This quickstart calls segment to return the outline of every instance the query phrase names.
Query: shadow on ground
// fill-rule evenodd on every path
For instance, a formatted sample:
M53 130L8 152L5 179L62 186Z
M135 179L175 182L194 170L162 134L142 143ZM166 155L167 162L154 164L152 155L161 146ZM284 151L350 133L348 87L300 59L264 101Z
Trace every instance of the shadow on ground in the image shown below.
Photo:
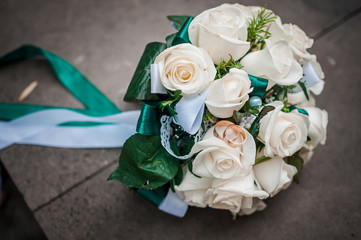
M9 176L5 168L0 163L2 182L3 183L1 195L0 214L0 239L5 240L43 240L47 239L42 230L34 218L32 213L26 204L22 196L18 190Z

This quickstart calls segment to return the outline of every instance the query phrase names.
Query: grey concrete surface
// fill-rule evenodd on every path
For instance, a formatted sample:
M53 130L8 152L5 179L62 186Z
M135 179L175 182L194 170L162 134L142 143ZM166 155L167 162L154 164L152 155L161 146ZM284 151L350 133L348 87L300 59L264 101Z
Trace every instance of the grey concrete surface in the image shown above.
M360 165L357 151L360 140L360 97L359 93L361 72L359 65L360 48L359 15L345 22L340 21L335 30L329 27L360 7L360 1L313 1L309 0L279 1L239 1L246 5L266 5L280 16L284 22L292 22L303 28L309 36L314 36L326 29L333 30L317 39L311 51L317 55L326 75L326 86L323 94L317 98L318 106L329 111L328 144L317 149L312 160L305 168L299 185L295 184L269 201L267 210L249 217L243 217L234 222L228 212L209 209L190 208L185 218L178 219L161 212L139 196L131 194L122 184L104 181L114 167L114 162L121 149L103 150L75 150L28 146L13 146L0 152L0 157L49 239L231 239L361 239L361 210ZM38 45L63 57L71 62L114 102L123 110L140 108L137 104L124 103L122 99L140 56L146 44L151 41L163 41L164 37L173 32L165 16L175 14L195 15L204 10L218 5L223 1L110 1L39 1L19 1L1 0L0 5L0 55L25 43ZM57 83L46 63L40 59L16 64L0 69L0 101L15 102L22 89L32 81L39 80L39 87L24 101L28 103L81 107L79 103Z

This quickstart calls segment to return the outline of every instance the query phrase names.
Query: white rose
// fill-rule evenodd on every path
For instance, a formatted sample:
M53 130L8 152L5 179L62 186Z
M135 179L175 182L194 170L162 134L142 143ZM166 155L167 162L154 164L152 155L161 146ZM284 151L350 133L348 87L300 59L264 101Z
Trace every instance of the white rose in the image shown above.
M313 57L307 51L307 49L311 48L313 44L313 39L309 38L301 28L296 25L290 24L282 24L281 20L278 16L275 21L271 23L268 30L271 34L270 41L273 42L280 40L287 41L290 45L294 56L297 61L304 60L309 61Z
M253 169L255 177L257 181L266 192L272 197L282 190L286 189L292 182L293 176L297 173L297 169L293 166L285 163L281 157L276 156L271 159L260 163L256 165L254 165Z
M321 143L323 145L324 145L326 141L326 137L328 120L328 113L324 110L322 110L316 107L304 107L304 109L308 112L309 116L310 124L308 135L310 137L310 141L305 142L305 147L310 150L313 150L317 145Z
M190 40L193 44L206 50L211 57L214 63L218 65L223 60L228 60L232 56L236 61L246 54L250 47L250 43L247 40L247 23L244 15L241 10L234 5L228 4L224 4L222 5L205 11L194 18L189 27L188 32Z
M203 177L212 178L228 179L237 176L245 176L249 174L255 161L256 149L255 143L253 137L244 129L239 126L246 136L245 142L240 147L232 147L222 140L214 136L214 127L210 128L205 135L202 141L196 143L193 147L191 152L195 153L199 152L193 162L193 172L199 176ZM223 132L219 134L222 135Z
M257 211L261 211L265 209L267 206L263 201L258 198L253 198L252 203L252 207L250 208L241 208L237 215L241 216L250 215Z
M180 185L179 186L175 186L175 189L178 195L183 198L185 203L192 206L203 207L203 208L207 206L207 199L208 201L207 194L206 194L209 188L211 187L212 183L212 179L206 178L199 178L195 176L187 169L186 168L186 172L182 181Z
M245 71L233 68L221 79L212 82L209 88L207 96L206 103L208 110L215 116L219 118L227 118L232 116L234 110L239 111L245 103L249 98L248 93L250 92L251 84L248 75Z
M268 105L276 107L275 109L267 113L260 121L260 128L259 135L263 140L265 144L264 152L266 156L273 156L277 155L281 157L289 156L293 155L296 151L300 150L306 141L309 124L308 116L299 113L295 111L288 113L280 112L284 105L281 101L276 101Z
M247 24L255 17L259 14L259 12L263 10L263 8L258 6L246 6L236 3L237 4L232 4L236 7L240 9L243 13L246 19ZM266 8L266 13L274 13L271 10L267 9Z
M319 82L309 87L307 87L307 91L309 96L309 100L308 101L303 91L299 90L299 92L293 93L289 93L288 96L288 102L293 105L296 105L300 107L311 106L315 106L315 100L311 94L309 93L311 92L316 95L320 95L324 89L325 81L323 80L325 76L319 63L318 63L315 55L311 55L312 59L309 61L301 61L300 63L304 65L305 65L310 62L315 73L320 80ZM306 72L305 72L306 75L310 73Z
M269 196L266 192L261 190L254 182L254 178L253 174L249 174L248 176L244 177L237 177L226 180L216 179L213 181L212 188L208 190L209 197L208 202L209 206L213 208L230 210L234 214L239 213L241 209L251 209L253 205L253 198L258 198L263 199Z
M259 77L265 78L271 81L270 85L277 83L281 85L292 85L298 82L302 78L303 70L300 64L296 60L293 56L291 49L287 41L280 40L275 42L271 42L268 40L266 40L266 44L264 50L255 51L248 54L242 59L240 63L244 66L243 70L252 75Z
M160 80L166 89L174 91L177 90L181 90L183 95L195 95L200 93L207 88L214 79L216 74L216 70L210 56L202 49L190 44L180 44L166 49L157 56L154 63L159 65Z
M312 107L316 105L316 101L314 97L308 92L309 96L309 100L308 101L303 91L299 91L301 92L293 93L288 93L288 103L296 106L302 108L310 106Z
M303 165L306 165L311 159L314 153L313 150L310 150L304 147L300 150L299 155L303 160L303 162L304 160Z

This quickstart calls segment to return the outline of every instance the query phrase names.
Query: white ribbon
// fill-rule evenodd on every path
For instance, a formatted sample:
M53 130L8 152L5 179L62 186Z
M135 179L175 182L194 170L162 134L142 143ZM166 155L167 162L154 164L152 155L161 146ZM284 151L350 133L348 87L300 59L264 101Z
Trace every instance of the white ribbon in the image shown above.
M167 94L167 92L162 83L161 82L159 74L159 68L158 64L151 64L151 93L156 94Z
M104 117L90 117L70 110L62 109L53 109L35 112L16 119L9 122L0 121L0 150L14 144L26 144L47 146L69 148L113 148L122 147L127 138L136 133L136 123L141 111L129 111ZM58 126L60 124L67 122L85 122L112 123L104 125L80 127Z
M185 131L192 135L196 133L200 128L204 111L205 101L207 95L208 89L198 95L186 97L187 96L183 96L180 101L176 105L174 110L178 113L174 117L174 122L179 125L182 126Z
M188 207L189 206L183 202L185 201L181 198L175 193L170 189L169 189L167 194L158 207L159 209L160 210L178 217L184 217L185 213L186 214Z
M304 75L302 79L303 83L304 81L305 83L306 88L309 88L313 86L322 81L317 74L313 66L312 66L311 62L307 62L303 67L303 71ZM295 86L297 87L292 90L293 93L301 92L302 90L302 88L298 85Z

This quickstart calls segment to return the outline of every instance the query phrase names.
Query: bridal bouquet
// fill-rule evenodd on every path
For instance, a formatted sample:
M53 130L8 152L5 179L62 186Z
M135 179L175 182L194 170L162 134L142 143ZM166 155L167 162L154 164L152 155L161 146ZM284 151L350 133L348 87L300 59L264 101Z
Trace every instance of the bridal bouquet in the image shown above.
M142 109L137 126L137 132L125 142L119 161L119 167L108 177L119 181L141 194L160 207L171 213L176 209L186 205L230 210L234 216L251 214L266 207L263 200L274 196L280 191L289 187L292 181L299 182L302 168L310 159L315 147L326 142L327 112L316 107L314 98L311 93L318 95L323 91L324 75L316 57L307 51L314 42L295 24L282 24L281 19L270 10L259 7L248 7L237 4L224 4L203 12L194 18L187 16L168 16L178 32L167 36L166 43L153 42L147 45L141 58L125 96L125 101L142 100ZM183 216L184 210L175 215Z

